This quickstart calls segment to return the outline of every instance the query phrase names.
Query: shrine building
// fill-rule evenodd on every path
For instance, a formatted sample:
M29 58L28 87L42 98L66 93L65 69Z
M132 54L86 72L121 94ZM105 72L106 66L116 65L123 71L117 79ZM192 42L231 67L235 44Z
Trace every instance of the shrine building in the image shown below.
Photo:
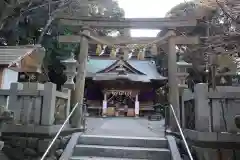
M112 59L108 57L102 56L92 56L88 58L87 67L87 74L85 86L85 97L87 101L88 107L88 111L90 115L115 116L120 116L125 115L130 117L147 115L152 114L154 110L153 105L157 103L158 95L156 90L158 89L166 83L167 79L166 77L161 76L158 72L154 61L150 59L146 59L142 60L133 59L123 60L123 58L118 58Z

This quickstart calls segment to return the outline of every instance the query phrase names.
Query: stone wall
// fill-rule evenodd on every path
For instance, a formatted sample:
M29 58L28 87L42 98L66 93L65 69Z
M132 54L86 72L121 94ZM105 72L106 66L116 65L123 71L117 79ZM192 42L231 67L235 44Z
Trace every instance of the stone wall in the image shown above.
M205 148L195 147L194 145L193 149L195 150L196 154L196 155L198 158L198 160L239 160L240 158L240 150L224 149L217 149Z
M208 84L200 83L195 85L194 92L192 92L188 89L185 89L182 95L181 99L182 103L182 113L183 121L182 126L184 130L184 134L189 141L191 141L191 147L195 154L198 160L236 160L240 159L240 152L239 148L240 144L240 138L239 134L240 130L236 125L234 119L236 115L240 115L240 87L228 86L217 86L215 90L208 88ZM194 121L194 128L187 128L184 121L189 122L189 119L185 119L193 113L194 118L190 120ZM193 108L193 112L189 114L188 113L187 107ZM184 102L194 101L188 107Z
M208 89L207 84L200 83L195 86L195 92L192 92L187 89L184 90L182 97L182 106L183 128L187 128L185 126L186 117L185 112L187 108L184 104L185 101L194 100L194 105L191 107L194 107L195 121L195 130L203 132L207 132L211 131L216 132L226 132L235 133L240 132L240 129L236 127L235 120L235 116L240 115L240 106L239 108L240 100L240 87L226 86L217 86L216 90Z
M33 137L7 136L3 136L2 139L5 143L3 148L2 150L5 155L9 157L9 160L40 160L41 157L44 153L51 142L53 138L39 138ZM44 160L58 160L59 158L62 154L67 144L71 137L72 136L63 136L58 138L49 153L46 159Z

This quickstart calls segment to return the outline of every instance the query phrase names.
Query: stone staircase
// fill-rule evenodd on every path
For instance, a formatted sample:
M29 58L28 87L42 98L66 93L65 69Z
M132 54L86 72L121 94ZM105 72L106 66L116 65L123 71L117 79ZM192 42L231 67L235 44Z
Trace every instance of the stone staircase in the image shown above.
M129 137L111 136L89 135L75 135L75 141L73 136L69 143L68 147L69 153L65 153L60 160L101 160L128 160L132 159L138 160L136 159L147 160L181 160L175 157L176 151L172 157L172 149L171 145L176 147L175 143L171 144L171 138L145 137Z

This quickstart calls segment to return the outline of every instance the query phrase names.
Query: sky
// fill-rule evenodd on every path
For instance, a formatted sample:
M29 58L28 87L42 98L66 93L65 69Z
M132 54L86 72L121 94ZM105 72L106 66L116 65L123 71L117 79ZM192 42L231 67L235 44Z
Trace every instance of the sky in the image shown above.
M173 7L178 4L184 2L184 0L117 0L119 4L120 7L124 9L126 18L157 18L164 17L167 12ZM143 30L137 29L139 30L133 29L135 30L131 30L131 36L134 37L155 37L159 31L157 30Z

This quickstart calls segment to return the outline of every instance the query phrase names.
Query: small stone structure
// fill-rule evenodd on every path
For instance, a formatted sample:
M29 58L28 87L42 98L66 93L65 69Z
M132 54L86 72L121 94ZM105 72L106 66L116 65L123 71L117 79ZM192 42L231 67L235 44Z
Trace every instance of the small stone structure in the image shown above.
M3 124L1 129L3 133L22 133L35 134L33 133L42 134L49 134L47 135L55 134L61 126L66 118L69 114L70 108L70 90L66 89L62 92L56 91L56 85L52 83L47 83L43 84L37 83L12 83L10 90L0 90L0 105L6 106L8 110L12 111L14 115L14 119L12 123Z
M3 106L2 109L5 116L5 121L1 123L0 132L1 139L4 143L3 151L10 159L23 160L30 160L39 159L45 151L69 114L70 110L70 94L71 90L65 89L61 92L56 90L56 85L52 83L47 83L43 84L37 83L12 83L10 89L0 89L0 106ZM67 124L61 133L60 137L57 140L49 153L47 160L57 160L61 155L68 141L72 137L68 135L77 129L70 128L70 124Z
M240 110L239 106L240 102L240 87L228 86L217 86L215 90L208 88L208 84L200 83L195 85L194 92L193 92L188 89L183 90L181 97L182 114L181 118L182 122L182 127L184 130L184 135L193 143L192 147L196 151L197 157L201 160L220 160L219 155L222 155L222 159L230 159L235 156L239 160L240 149L239 151L240 139L240 130L235 123L235 117L240 114Z
M194 92L191 92L188 88L183 91L182 99L183 105L182 103L183 108L182 117L187 117L184 114L188 106L186 104L190 101L194 102L192 105L195 115L195 124L193 129L203 132L225 132L236 133L240 132L240 129L236 126L235 121L235 116L240 114L240 110L239 106L240 102L240 87L226 86L218 86L215 91L211 88L208 90L207 84L200 83L195 86ZM187 123L182 123L185 128Z

